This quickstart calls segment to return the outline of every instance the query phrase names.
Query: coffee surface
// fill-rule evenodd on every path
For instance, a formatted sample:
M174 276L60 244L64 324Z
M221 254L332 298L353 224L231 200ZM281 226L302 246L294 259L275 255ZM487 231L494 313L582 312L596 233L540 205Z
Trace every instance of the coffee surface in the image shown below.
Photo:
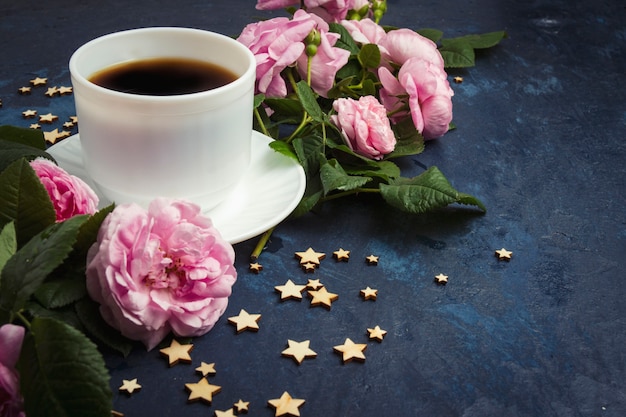
M155 58L135 61L119 64L106 68L93 74L89 79L93 83L112 90L133 94L159 96L191 94L209 90L223 86L235 80L237 76L229 70L216 64L198 60L183 58Z

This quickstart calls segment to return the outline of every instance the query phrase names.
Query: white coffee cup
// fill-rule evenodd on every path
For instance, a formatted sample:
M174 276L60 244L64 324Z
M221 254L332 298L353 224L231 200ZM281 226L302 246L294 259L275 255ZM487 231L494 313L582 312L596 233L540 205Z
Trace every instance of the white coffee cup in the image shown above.
M154 27L118 32L100 37L81 46L72 56L69 63L79 125L79 132L85 168L101 193L110 200L117 203L136 202L145 206L155 197L181 198L192 201L207 209L214 207L225 199L244 174L249 165L252 128L253 101L256 63L253 54L244 46L232 38L215 33L197 29L170 27ZM195 93L164 96L141 95L126 93L104 88L89 81L93 74L108 67L122 63L153 58L181 58L205 61L222 66L235 74L236 80L218 88Z

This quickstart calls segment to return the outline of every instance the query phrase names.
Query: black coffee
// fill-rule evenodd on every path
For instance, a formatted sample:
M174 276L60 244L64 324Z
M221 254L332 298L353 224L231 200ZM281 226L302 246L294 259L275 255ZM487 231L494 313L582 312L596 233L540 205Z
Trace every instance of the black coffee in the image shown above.
M113 90L132 94L160 96L190 94L210 90L227 84L235 80L237 76L229 70L218 65L198 60L183 58L155 58L135 61L116 65L106 68L92 75L89 80L95 84Z

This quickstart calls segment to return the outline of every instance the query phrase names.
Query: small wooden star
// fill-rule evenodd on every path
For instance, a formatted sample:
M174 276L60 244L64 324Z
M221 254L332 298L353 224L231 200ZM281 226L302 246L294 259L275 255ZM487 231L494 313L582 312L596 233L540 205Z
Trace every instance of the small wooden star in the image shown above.
M30 124L29 128L30 127L32 129L40 129L41 127L42 126L37 123L33 123L35 124Z
M111 410L111 417L124 417L124 414L120 412L113 410Z
M70 116L70 120L75 126L78 122L78 117L76 116Z
M347 262L349 259L350 251L345 250L341 248L334 252L333 251L333 256L338 262L343 261Z
M319 279L309 279L307 284L306 286L308 289L317 290L323 286Z
M314 273L316 269L317 265L313 263L309 262L301 264L302 267L305 272L310 273Z
M208 375L212 375L216 374L215 365L215 363L211 363L201 362L201 365L195 369L198 372L203 376L205 377Z
M45 131L44 134L44 139L52 144L55 144L58 140L66 138L70 136L70 132L64 131L59 131L58 128L51 131Z
M361 290L360 293L363 296L364 300L376 300L378 291L377 289L373 289L368 286L367 288Z
M382 341L387 332L388 331L381 329L378 325L373 328L369 328L367 329L369 336L370 339L374 339L380 342Z
M37 115L37 111L35 110L30 109L22 112L22 116L25 118L33 118Z
M47 78L43 78L37 77L36 78L29 81L32 86L34 86L45 85L47 82Z
M63 124L63 128L70 129L74 127L74 124L70 121L68 121Z
M281 293L281 300L294 299L299 300L297 299L302 299L302 293L305 289L307 285L297 285L289 279L284 285L275 286L275 290Z
M45 93L44 94L49 97L52 97L58 94L59 94L59 92L58 87L54 86L55 87L49 87Z
M296 399L292 397L289 393L285 391L280 398L276 399L269 400L267 403L276 409L275 413L275 417L286 415L296 416L296 417L300 416L299 408L305 403L305 399Z
M504 248L495 251L495 256L497 256L499 260L501 260L510 261L512 256L513 252L509 251Z
M241 399L240 398L238 402L234 404L234 408L237 413L247 413L249 409L249 406L250 402L244 401Z
M29 87L23 86L18 89L19 94L23 95L27 95L31 94L31 87Z
M312 263L318 266L320 265L320 261L326 257L325 253L321 253L317 252L310 247L304 252L295 252L295 256L300 260L300 264Z
M249 270L254 273L256 274L261 273L259 272L263 270L263 266L261 264L254 262L256 263L250 263L249 266Z
M366 262L370 265L377 265L379 260L379 256L371 255L370 255L366 257Z
M455 76L453 79L455 83L462 83L463 81L463 77L459 76Z
M292 340L288 340L288 345L289 347L281 352L283 356L291 357L300 365L305 358L313 358L317 356L316 352L309 348L310 340L306 340L301 342L297 342Z
M262 314L250 314L243 309L241 309L239 315L228 318L228 322L236 326L237 332L238 334L246 330L254 331L258 331L259 329L258 321L260 320Z
M73 87L72 87L63 86L59 87L58 91L60 95L65 95L72 94L73 90Z
M435 282L439 285L446 285L448 281L448 276L441 273L436 276L435 277Z
M312 298L311 302L311 306L317 306L321 305L330 310L332 302L338 300L338 294L328 292L324 286L318 290L311 290L307 292Z
M230 409L222 411L218 410L215 410L215 417L235 417L234 410L235 409L231 408Z
M198 383L186 383L185 386L190 392L188 399L188 401L193 402L193 401L202 400L210 404L212 401L213 395L218 393L222 390L220 386L210 384L204 376Z
M166 348L160 349L161 354L168 357L168 363L170 367L175 365L180 362L191 363L192 359L191 358L190 353L193 349L193 344L187 344L181 345L176 339L172 339L170 346Z
M49 114L41 115L39 117L39 122L42 123L52 123L58 119L58 116L48 113Z
M350 338L346 338L346 339L343 345L338 345L333 347L334 351L342 354L342 360L344 364L353 360L363 361L365 360L365 356L363 352L367 349L367 344L357 344L353 342Z
M123 380L123 384L119 387L119 391L126 391L127 394L130 395L135 391L140 391L142 387L141 385L137 383L137 378L135 378L131 380Z

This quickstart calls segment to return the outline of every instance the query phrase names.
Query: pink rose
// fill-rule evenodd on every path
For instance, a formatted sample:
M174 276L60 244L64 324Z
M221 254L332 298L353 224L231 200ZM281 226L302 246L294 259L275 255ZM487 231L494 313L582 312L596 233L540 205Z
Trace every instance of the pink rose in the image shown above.
M274 10L281 9L293 6L300 6L300 0L257 0L256 10Z
M24 336L25 330L23 327L10 324L6 324L0 327L0 416L7 417L24 417L23 402L19 389L19 375L15 367L19 357Z
M372 20L368 18L360 20L344 20L340 23L351 35L355 42L362 44L380 44L387 34L383 28Z
M444 66L443 58L437 48L437 45L431 40L420 35L414 31L409 29L399 29L388 32L385 37L380 40L380 48L383 59L398 66L402 65L410 58L418 57L442 67Z
M29 163L37 175L47 191L55 209L56 215L56 221L60 222L80 214L92 214L97 211L98 197L90 187L78 177L71 175L48 159L42 158L37 158Z
M393 151L397 143L384 107L374 96L363 96L357 100L346 98L341 98L334 101L333 107L337 114L331 116L331 120L341 131L348 146L355 152L368 158L379 160L385 155Z
M128 338L142 341L150 351L171 331L177 336L186 337L199 336L209 331L226 309L232 286L236 280L237 274L234 265L234 250L222 237L209 218L202 215L199 206L186 202L160 198L153 200L147 211L135 204L118 205L102 223L97 240L90 249L87 258L87 288L91 297L100 304L100 311L106 321Z
M410 58L401 66L397 79L387 68L381 67L378 72L382 87L380 94L381 100L388 111L394 113L393 120L398 121L410 114L416 128L427 140L443 136L447 131L452 118L452 101L453 91L450 87L446 74L443 67L420 58Z

